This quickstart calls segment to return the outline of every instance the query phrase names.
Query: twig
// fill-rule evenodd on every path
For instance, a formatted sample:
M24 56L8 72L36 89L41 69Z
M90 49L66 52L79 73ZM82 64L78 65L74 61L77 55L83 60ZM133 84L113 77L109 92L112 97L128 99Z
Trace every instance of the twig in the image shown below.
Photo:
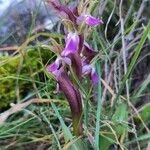
M101 17L103 13L108 2L108 0L101 0L100 3L99 8L98 6L99 10L98 8L99 14Z
M132 0L130 6L130 7L124 20L124 23L126 23L131 15L132 11L134 6L135 0Z
M149 141L146 149L147 150L149 150L150 148L150 143Z
M110 72L107 79L107 84L109 85L110 82L112 77L112 73L114 68L113 65L114 67L114 63L111 68ZM103 106L103 102L104 103L107 91L107 88L105 86L102 97L102 102L101 102Z
M36 103L48 103L52 102L48 99L40 99L34 98L36 99L32 99L28 101L22 103L14 104L13 105L11 108L4 112L0 114L0 125L4 123L10 115L11 115L17 112L21 111L25 108L31 104Z
M116 8L116 0L115 0L113 9L110 15L106 24L105 30L104 34L105 32L105 37L107 42L109 43L108 39L107 38L107 32L108 26L111 20L113 15Z
M119 10L120 18L121 32L122 37L121 35L122 39L122 52L124 67L124 74L128 73L127 72L127 62L126 58L127 58L126 46L124 32L124 21L122 17L122 2L124 1L121 0L120 7L119 5L120 12ZM127 98L128 102L129 100L130 95L129 97L129 91L128 78L126 81L126 90Z
M5 48L1 47L0 50L1 51L15 51L20 47L16 46L11 46L9 47L3 47Z
M147 127L145 123L142 119L138 111L130 101L129 104L129 105L133 110L143 125L147 132L148 133L150 133L150 131L148 127Z

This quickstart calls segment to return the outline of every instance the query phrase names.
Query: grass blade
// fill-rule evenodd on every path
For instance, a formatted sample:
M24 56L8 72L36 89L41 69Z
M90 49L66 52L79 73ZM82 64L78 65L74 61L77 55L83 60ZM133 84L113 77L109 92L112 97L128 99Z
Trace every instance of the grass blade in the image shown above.
M98 75L99 81L97 87L97 95L98 93L97 98L97 104L96 119L96 125L95 140L95 144L94 146L95 150L100 150L99 144L100 140L99 131L100 133L100 121L101 107L101 97L102 93L101 82L100 77L101 79L101 68L100 63L98 60L96 63L96 68ZM95 50L97 50L97 46L96 39L95 40L96 36L96 30L94 33L94 46Z
M116 101L119 97L125 85L126 81L129 77L134 67L134 65L135 65L140 53L145 42L150 31L150 24L148 24L146 28L140 41L139 42L138 46L136 48L135 53L132 59L130 64L129 65L127 72L123 78L120 88L116 96L115 101L116 103Z

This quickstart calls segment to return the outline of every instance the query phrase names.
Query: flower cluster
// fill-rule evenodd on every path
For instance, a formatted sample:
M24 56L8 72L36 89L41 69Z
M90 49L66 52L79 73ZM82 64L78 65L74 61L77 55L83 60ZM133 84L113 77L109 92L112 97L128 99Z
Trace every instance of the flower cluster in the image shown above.
M65 16L73 24L73 28L68 31L66 31L65 48L58 54L58 56L54 62L48 66L47 67L48 72L52 74L55 78L57 81L59 85L59 89L63 92L67 99L69 103L72 114L74 133L77 136L81 134L82 134L82 106L81 95L76 84L72 81L72 72L80 81L85 75L89 75L90 78L94 86L98 81L98 77L95 68L91 63L91 61L95 56L97 54L89 45L85 40L84 38L84 34L83 33L79 33L79 27L84 24L91 27L96 26L103 23L102 20L93 17L93 16L86 14L78 14L77 9L72 10L67 7L64 6L57 2L52 1L54 0L49 0L48 3L52 7L61 15Z

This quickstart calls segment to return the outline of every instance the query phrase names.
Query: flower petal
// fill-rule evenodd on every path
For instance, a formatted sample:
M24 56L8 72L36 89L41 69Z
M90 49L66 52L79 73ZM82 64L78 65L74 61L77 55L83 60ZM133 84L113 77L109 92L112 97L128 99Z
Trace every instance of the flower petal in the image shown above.
M100 19L98 19L92 16L88 15L86 15L86 19L85 20L86 24L93 27L94 26L96 26L100 24L103 24L103 21Z
M56 61L48 66L47 65L47 70L50 74L51 72L56 78L60 73L59 72L61 71L58 70L60 66L61 58L59 57L55 60Z
M78 18L77 16L77 24L79 24L84 20L87 25L92 26L90 27L96 26L100 24L103 24L103 21L100 19L98 19L90 15L81 14Z
M55 63L53 63L48 66L47 65L47 70L50 74L51 73L55 71L59 68L59 65L58 64L54 62Z
M85 75L90 73L92 68L91 65L85 64L84 66L83 64L82 70L82 74Z
M81 15L77 17L77 23L79 26L81 22L84 21L85 17L85 15Z
M90 65L92 64L86 64L85 62L81 62L83 63L82 66L83 64L82 69L82 75L85 75L90 74L90 78L92 81L93 85L96 85L98 82L98 74L97 74L95 69L94 66Z
M79 35L78 37L77 33L74 33L70 32L67 37L65 49L63 50L61 54L62 56L66 56L70 54L70 53L74 53L77 52L79 44Z
M86 58L86 60L88 63L96 56L97 52L92 49L88 44L89 43L84 42L84 47L82 53Z
M98 73L97 75L95 68L92 68L91 74L91 78L93 85L96 85L98 82L99 77L98 79Z
M71 59L68 57L61 57L61 61L65 62L66 64L71 65Z

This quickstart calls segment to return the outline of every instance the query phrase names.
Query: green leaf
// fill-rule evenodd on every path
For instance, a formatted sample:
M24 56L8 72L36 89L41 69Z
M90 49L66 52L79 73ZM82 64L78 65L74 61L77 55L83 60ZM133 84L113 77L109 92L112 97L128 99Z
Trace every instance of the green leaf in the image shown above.
M100 142L100 146L102 150L109 150L107 149L111 146L110 145L115 143L113 135L109 135L105 136L100 135L100 140L101 138Z
M121 122L127 120L127 105L123 103L121 103L117 108L117 109L112 118L113 121Z
M148 133L149 134L145 134L139 137L136 138L138 139L134 139L129 141L124 144L127 145L134 143L138 141L143 141L150 140L150 134Z
M112 120L115 124L114 129L115 127L115 132L116 130L117 134L121 135L126 131L128 126L123 122L127 122L128 116L128 112L127 105L125 103L121 103L117 108L117 109L112 118Z
M145 106L143 110L140 114L141 117L144 122L148 122L150 118L150 104L149 104L145 105Z
M61 116L55 104L53 103L51 103L51 105L55 112L57 117L58 117L59 120L62 127L62 128L64 134L65 142L68 143L70 141L74 140L74 138L72 134L68 128L65 124L62 117ZM85 150L85 145L81 139L77 140L70 148L67 149L70 150Z

